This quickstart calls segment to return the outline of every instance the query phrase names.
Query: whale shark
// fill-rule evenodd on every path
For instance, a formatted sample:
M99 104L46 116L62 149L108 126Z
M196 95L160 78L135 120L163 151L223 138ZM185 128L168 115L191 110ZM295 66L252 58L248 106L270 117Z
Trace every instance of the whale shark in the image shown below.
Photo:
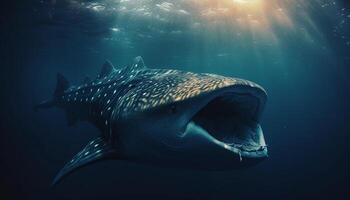
M267 92L257 84L247 80L205 73L196 73L167 69L152 69L145 66L143 59L139 56L135 58L133 62L125 68L117 69L108 60L104 64L96 79L86 78L81 85L71 86L63 75L57 73L57 84L53 95L50 99L35 106L35 110L54 107L62 108L66 114L68 125L74 125L80 121L87 121L96 126L100 132L96 138L92 140L79 152L65 164L53 181L53 185L57 184L62 178L82 167L100 161L108 159L122 160L159 166L200 170L227 170L243 168L252 166L268 157L267 147L260 122L267 98Z

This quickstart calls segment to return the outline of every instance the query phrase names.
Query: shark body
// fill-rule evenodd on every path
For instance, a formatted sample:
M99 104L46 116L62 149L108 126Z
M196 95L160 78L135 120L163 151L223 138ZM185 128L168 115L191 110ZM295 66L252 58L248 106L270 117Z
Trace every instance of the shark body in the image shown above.
M36 109L58 106L67 112L68 125L72 125L81 120L89 121L95 125L101 132L100 136L90 142L66 164L56 177L53 183L55 184L68 174L79 168L94 162L106 159L118 159L174 167L211 170L225 170L252 165L267 157L267 149L262 131L259 122L267 97L265 90L260 86L250 81L210 74L198 74L176 70L160 69L150 69L145 66L141 57L136 57L132 65L121 69L115 69L111 63L107 61L103 66L101 72L95 80L86 79L82 85L76 86L70 86L67 80L61 75L57 74L57 85L52 99L37 105Z

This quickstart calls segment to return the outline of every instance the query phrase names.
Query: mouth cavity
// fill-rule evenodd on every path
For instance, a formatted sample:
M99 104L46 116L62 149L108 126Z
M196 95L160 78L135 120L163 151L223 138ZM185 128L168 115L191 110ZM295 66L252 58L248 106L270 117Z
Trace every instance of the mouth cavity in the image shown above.
M199 128L206 131L213 138L214 142L235 153L239 154L240 158L245 157L257 158L259 157L267 157L267 149L262 130L258 122L264 102L261 101L262 99L251 94L241 94L232 92L220 95L215 98L197 112L192 118L189 124L194 124Z

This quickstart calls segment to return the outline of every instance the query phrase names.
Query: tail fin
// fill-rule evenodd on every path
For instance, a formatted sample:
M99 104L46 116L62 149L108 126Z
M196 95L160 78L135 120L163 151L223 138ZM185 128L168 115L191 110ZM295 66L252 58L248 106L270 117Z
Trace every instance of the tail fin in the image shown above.
M57 75L57 83L54 95L57 96L63 94L65 90L69 88L69 83L67 79L62 75L59 72Z
M48 100L46 101L45 101L41 103L34 106L34 111L38 111L36 110L50 108L54 106L55 106L55 101L53 100Z
M56 97L57 97L62 94L63 94L65 90L69 88L69 83L65 77L59 73L57 75L57 82L56 89L55 89L53 98L49 100L47 100L33 107L36 112L38 109L43 109L50 108L56 105Z

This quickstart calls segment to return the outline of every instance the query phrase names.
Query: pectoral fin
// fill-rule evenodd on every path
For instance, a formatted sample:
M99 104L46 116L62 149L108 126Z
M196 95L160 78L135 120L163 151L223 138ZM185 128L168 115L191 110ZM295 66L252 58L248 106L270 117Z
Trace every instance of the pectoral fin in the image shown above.
M53 185L57 184L63 177L69 174L77 169L97 161L106 159L110 159L116 156L116 153L111 144L110 144L102 138L100 137L88 143L85 148L73 157L61 170L55 178L53 182Z

